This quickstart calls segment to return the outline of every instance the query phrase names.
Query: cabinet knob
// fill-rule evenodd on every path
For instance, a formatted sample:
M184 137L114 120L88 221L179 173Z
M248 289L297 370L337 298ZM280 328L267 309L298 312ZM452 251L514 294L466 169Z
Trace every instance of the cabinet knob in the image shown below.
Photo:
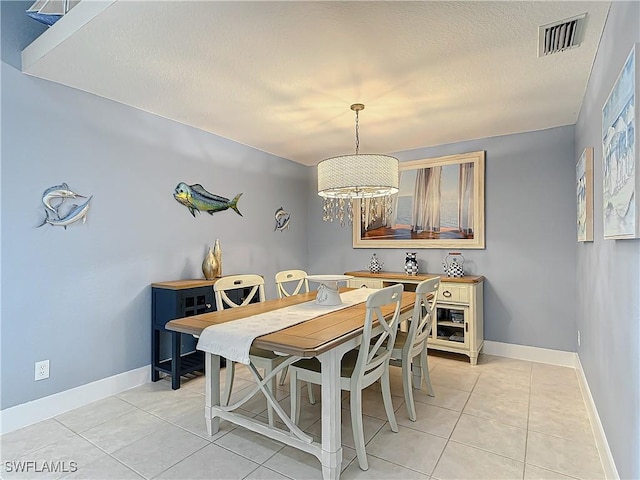
M206 304L207 309L208 308L211 308L212 305L210 304Z
M442 296L446 298L448 298L452 296L451 292L446 290L442 292Z

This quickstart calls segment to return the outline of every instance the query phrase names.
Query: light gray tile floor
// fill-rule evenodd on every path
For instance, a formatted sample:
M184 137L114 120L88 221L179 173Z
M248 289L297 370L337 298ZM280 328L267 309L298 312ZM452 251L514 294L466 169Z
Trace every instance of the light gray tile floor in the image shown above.
M391 367L393 403L399 429L398 433L392 432L386 419L379 386L374 384L363 395L365 437L369 463L369 471L360 470L355 453L350 421L348 394L343 395L342 426L343 450L342 479L413 478L438 480L453 479L604 479L603 470L574 369L483 355L475 368L463 356L432 354L428 360L436 396L430 398L424 389L414 393L418 418L414 423L407 417L399 368ZM220 432L213 437L207 435L203 415L205 379L201 376L190 376L179 390L173 391L168 378L141 386L0 437L1 478L10 479L70 478L93 479L321 479L321 467L315 457L226 422L221 421ZM316 386L317 405L310 405L303 388L301 427L317 440L321 434L320 391ZM258 395L242 410L246 415L266 421L266 401ZM233 398L240 399L251 378L246 369L237 367ZM278 398L285 411L289 411L289 388L286 384L278 389Z

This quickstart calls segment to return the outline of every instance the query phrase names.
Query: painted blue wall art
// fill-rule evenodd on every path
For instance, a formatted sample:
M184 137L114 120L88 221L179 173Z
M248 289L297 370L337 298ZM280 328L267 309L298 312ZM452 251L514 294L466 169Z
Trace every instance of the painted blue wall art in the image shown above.
M593 241L593 148L589 147L584 149L576 165L576 183L577 205L577 241L582 242Z
M635 44L624 65L602 110L603 174L603 203L604 237L608 239L627 239L640 237L640 223L638 219L638 179L636 164L638 153L638 142L636 136L636 129L638 114L636 103L638 95L638 68L636 53L639 44Z

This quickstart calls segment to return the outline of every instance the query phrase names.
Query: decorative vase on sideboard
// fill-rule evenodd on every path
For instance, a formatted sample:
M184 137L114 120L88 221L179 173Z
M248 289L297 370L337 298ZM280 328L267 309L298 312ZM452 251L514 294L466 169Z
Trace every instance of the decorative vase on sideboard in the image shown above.
M382 270L383 264L378 259L376 254L374 253L369 263L368 268L371 273L378 273Z
M214 247L209 247L202 264L202 270L206 280L211 280L222 276L222 256L219 239L216 239Z
M218 276L219 272L219 265L217 260L214 254L213 247L209 247L208 252L205 257L202 263L202 269L205 279L209 280L213 280Z
M418 262L416 257L418 252L407 252L405 261L404 270L407 275L414 276L418 274Z

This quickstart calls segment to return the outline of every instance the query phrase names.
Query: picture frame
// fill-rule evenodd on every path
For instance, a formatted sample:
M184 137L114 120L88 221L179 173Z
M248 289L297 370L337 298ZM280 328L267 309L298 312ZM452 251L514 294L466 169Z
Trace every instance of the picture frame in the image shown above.
M392 196L390 208L385 205L375 205L370 199L354 200L353 248L401 248L405 249L428 248L485 249L484 206L485 151L472 152L399 163L399 193Z
M583 151L576 165L576 184L577 206L577 242L588 242L593 241L593 147L586 147Z
M602 109L603 181L603 222L605 239L629 239L640 238L640 222L638 216L640 205L640 176L637 172L637 164L639 153L639 145L636 128L638 123L639 111L636 103L639 96L640 69L638 59L639 44L635 42Z

